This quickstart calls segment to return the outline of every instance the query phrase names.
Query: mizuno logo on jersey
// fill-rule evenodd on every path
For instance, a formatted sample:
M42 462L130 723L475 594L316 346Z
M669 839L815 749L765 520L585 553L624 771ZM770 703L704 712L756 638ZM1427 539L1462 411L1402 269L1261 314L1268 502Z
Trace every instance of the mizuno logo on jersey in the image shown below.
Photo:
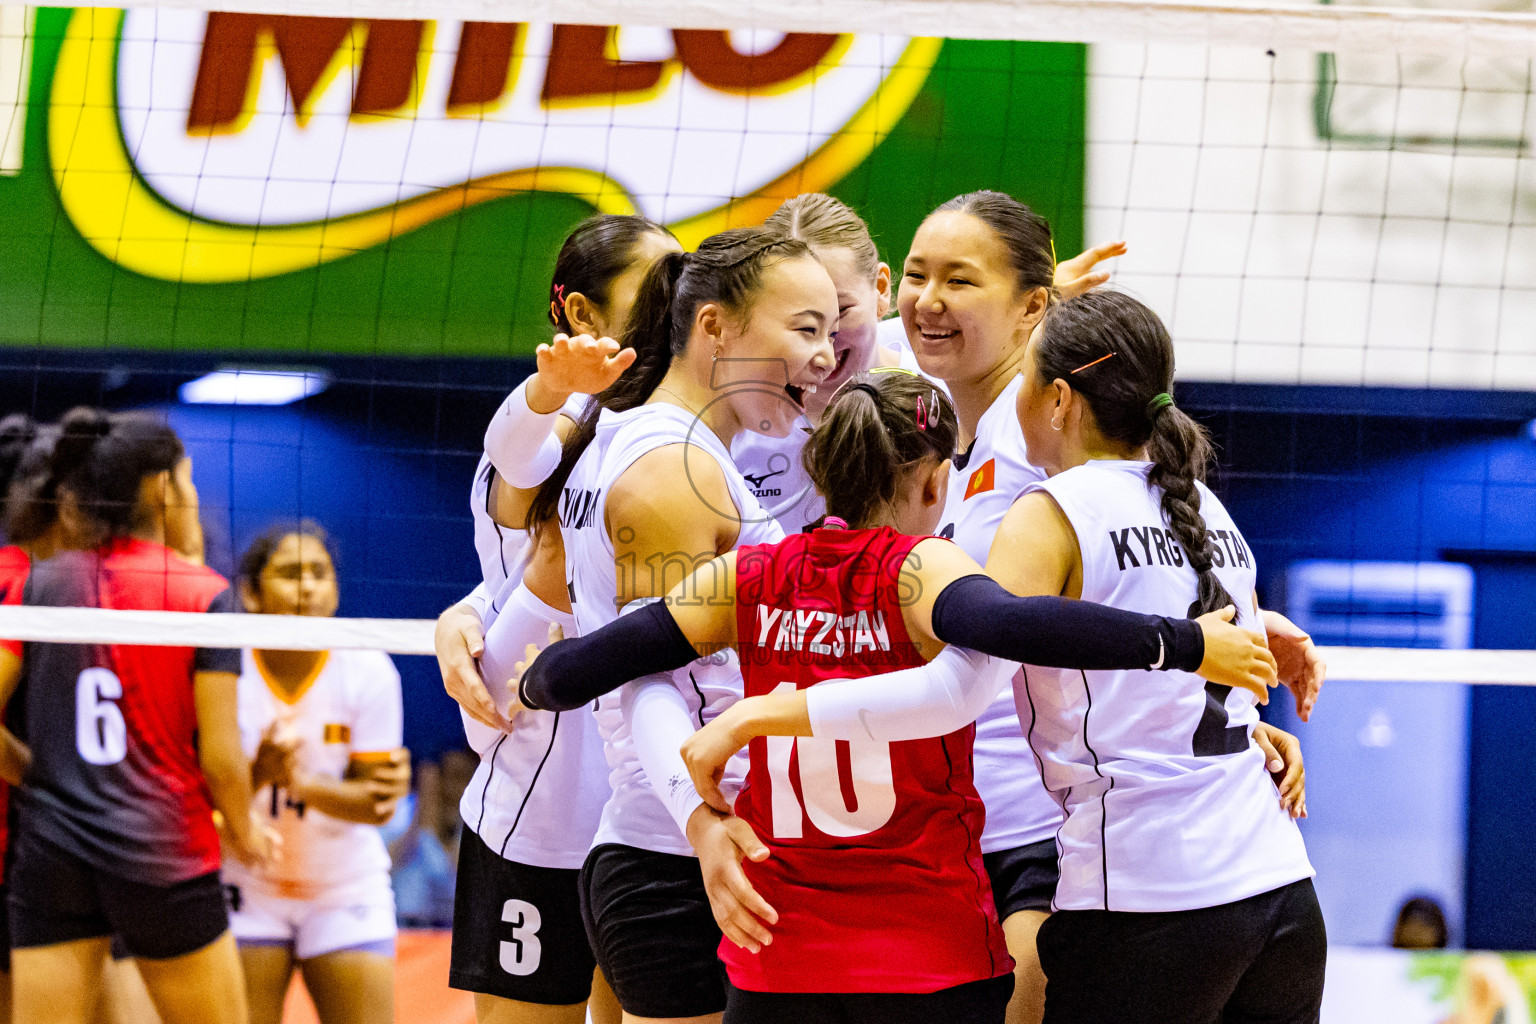
M600 491L574 488L565 488L562 495L559 517L562 527L568 529L582 529L592 527L595 521L595 513L599 503Z
M969 478L963 500L967 500L977 494L995 489L995 459L990 459L980 467Z
M743 472L742 475L743 479L747 481L755 491L763 487L764 483L770 478L787 473L787 468L756 475Z
M1120 572L1130 568L1157 565L1180 567L1186 564L1186 556L1170 528L1155 527L1132 527L1116 531L1108 531ZM1213 530L1209 533L1217 542L1212 547L1214 567L1252 567L1251 555L1237 531Z
M771 608L759 604L757 645L779 651L800 651L840 658L850 651L855 655L870 651L890 652L891 647L886 623L882 611L862 611L842 616L826 611Z

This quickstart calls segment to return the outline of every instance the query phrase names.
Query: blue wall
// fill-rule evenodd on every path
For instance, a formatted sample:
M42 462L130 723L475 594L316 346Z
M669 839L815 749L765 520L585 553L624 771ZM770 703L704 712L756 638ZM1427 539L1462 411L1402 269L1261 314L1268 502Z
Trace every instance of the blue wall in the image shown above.
M179 406L173 400L175 385L211 367L208 357L14 353L0 363L0 413L21 409L47 419L78 403L164 408L188 441L210 531L211 561L227 570L239 545L275 518L315 517L330 530L338 546L343 615L429 618L469 590L478 579L466 499L485 424L509 386L531 368L513 361L332 360L326 364L338 379L327 393L296 406L273 409ZM1248 386L1181 386L1178 401L1213 429L1222 463L1214 482L1256 551L1265 602L1279 605L1278 580L1286 564L1301 558L1414 560L1444 558L1473 564L1478 576L1477 646L1536 648L1536 446L1523 427L1536 413L1536 395ZM1466 940L1472 946L1536 949L1536 872L1530 871L1536 827L1536 689L1485 686L1474 691L1470 763ZM431 658L397 658L406 687L408 744L428 758L463 741L456 709L444 694Z

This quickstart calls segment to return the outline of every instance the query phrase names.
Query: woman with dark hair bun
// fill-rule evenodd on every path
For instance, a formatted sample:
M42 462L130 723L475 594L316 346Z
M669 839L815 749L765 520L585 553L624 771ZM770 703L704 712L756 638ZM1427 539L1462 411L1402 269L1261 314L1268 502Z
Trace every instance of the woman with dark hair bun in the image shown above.
M267 859L267 834L250 812L250 768L241 751L235 712L239 651L166 646L26 643L20 659L0 652L0 704L22 689L21 723L33 753L16 798L19 820L9 895L17 1019L48 1024L85 1024L95 1007L96 990L113 934L136 959L155 1006L167 1024L246 1019L246 999L219 879L220 849L212 814L222 812L232 854L255 864ZM81 408L65 415L48 461L46 491L78 518L77 530L91 547L65 551L32 567L23 598L27 605L201 612L234 610L228 582L180 553L202 551L197 495L189 460L175 431L156 418Z

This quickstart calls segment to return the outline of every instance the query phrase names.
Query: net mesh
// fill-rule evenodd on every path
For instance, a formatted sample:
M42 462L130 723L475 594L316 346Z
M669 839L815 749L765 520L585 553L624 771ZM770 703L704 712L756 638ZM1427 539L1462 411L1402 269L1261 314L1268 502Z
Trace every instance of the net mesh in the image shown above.
M305 647L368 646L402 653L410 746L428 752L460 743L459 721L430 661L431 617L477 583L466 499L485 423L548 333L548 282L563 235L591 211L640 212L669 224L687 244L728 225L760 222L785 196L827 190L860 211L896 276L914 231L933 206L973 188L1006 190L1050 218L1060 256L1122 238L1130 249L1108 269L1165 317L1179 345L1179 404L1211 427L1221 448L1216 486L1256 550L1263 599L1316 633L1338 681L1309 730L1319 806L1346 808L1350 829L1309 826L1330 926L1343 941L1374 942L1404 884L1441 892L1469 944L1511 945L1505 933L1476 929L1523 880L1464 851L1506 848L1497 821L1536 819L1496 795L1533 712L1525 685L1466 691L1456 684L1536 682L1536 442L1536 181L1531 154L1536 18L1525 4L1384 10L1341 3L1310 6L1137 4L1106 0L757 0L731 5L610 0L551 8L518 0L272 0L209 13L195 2L116 10L0 6L0 410L50 420L77 403L162 410L194 456L213 566L230 574L241 546L272 521L320 520L338 548L344 622L134 619L97 611L0 609L0 635ZM180 387L226 367L300 373L325 388L291 405L195 404ZM1361 848L1362 837L1391 837L1392 856ZM1372 862L1391 884L1360 876L1350 863Z

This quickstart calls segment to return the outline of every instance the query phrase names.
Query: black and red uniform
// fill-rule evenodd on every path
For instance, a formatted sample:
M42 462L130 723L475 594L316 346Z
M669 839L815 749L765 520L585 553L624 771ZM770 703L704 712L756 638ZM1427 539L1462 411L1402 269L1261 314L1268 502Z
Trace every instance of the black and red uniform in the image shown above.
M198 671L239 672L239 650L164 646L26 643L23 650L23 723L34 761L16 798L19 825L11 881L11 933L16 949L117 933L130 954L158 960L190 953L217 938L228 927L218 880L219 843L212 819L212 801L197 758L194 677ZM33 566L22 598L26 605L200 612L233 610L228 582L208 568L187 562L164 545L118 537L95 550L66 552Z
M10 857L9 846L10 786L0 779L0 970L8 972L10 968L9 924L7 906L6 870ZM15 545L0 546L0 605L20 605L31 564L31 558L24 549ZM0 649L20 658L22 654L22 645L19 641L0 639ZM14 721L16 714L7 714L7 721Z

